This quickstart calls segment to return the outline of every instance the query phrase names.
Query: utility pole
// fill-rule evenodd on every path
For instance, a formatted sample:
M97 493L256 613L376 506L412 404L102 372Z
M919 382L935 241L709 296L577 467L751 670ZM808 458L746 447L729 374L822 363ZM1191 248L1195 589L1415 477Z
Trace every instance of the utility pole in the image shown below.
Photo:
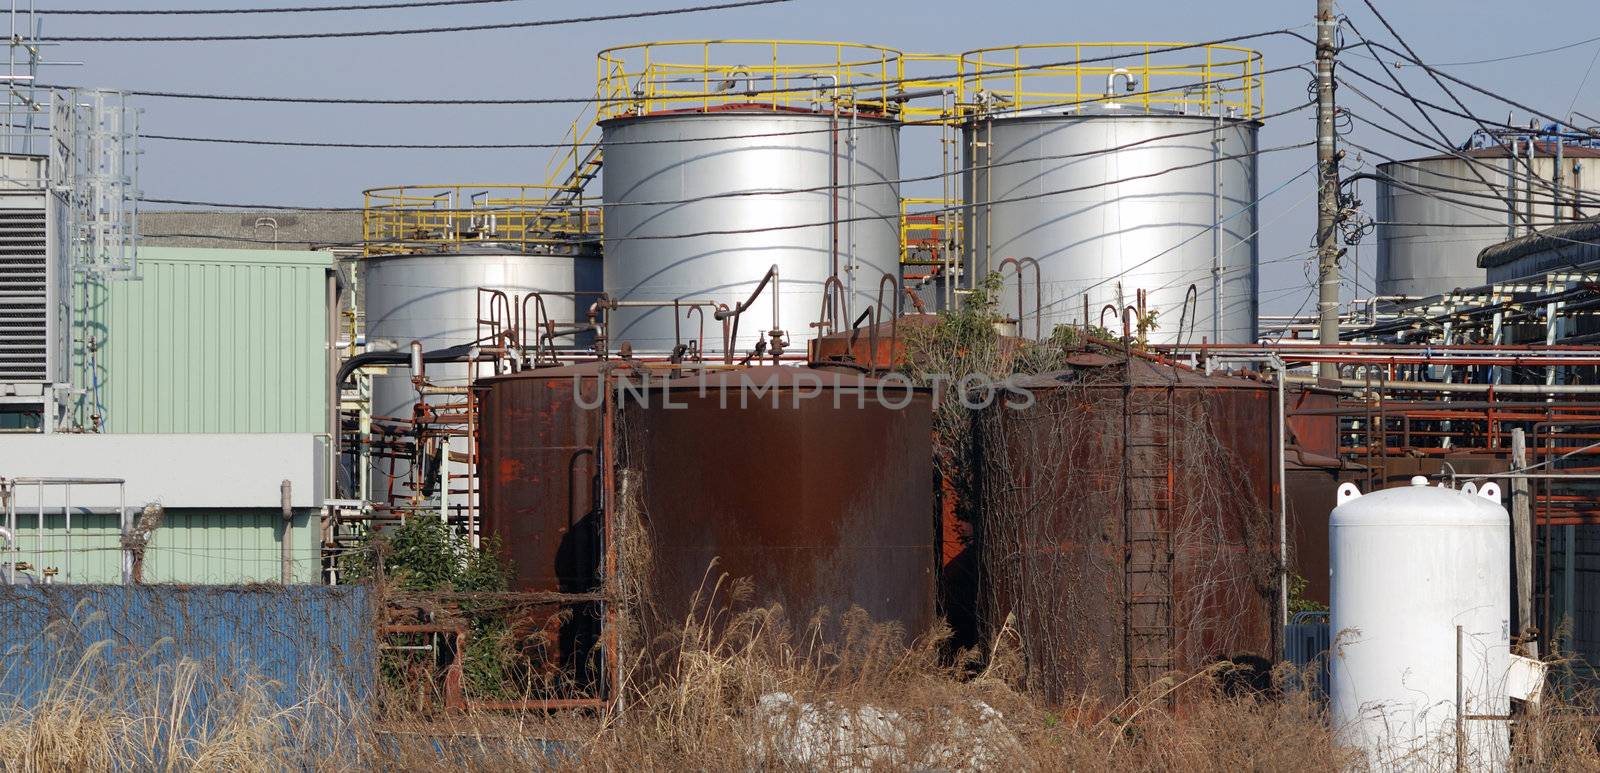
M1340 275L1338 261L1341 254L1336 241L1336 230L1340 209L1339 157L1336 147L1334 81L1336 23L1333 10L1333 0L1317 0L1317 43L1315 65L1317 92L1316 131L1317 135L1318 197L1317 246L1319 285L1318 321L1319 341L1324 347L1339 343ZM1329 362L1321 365L1320 376L1338 377L1337 364Z

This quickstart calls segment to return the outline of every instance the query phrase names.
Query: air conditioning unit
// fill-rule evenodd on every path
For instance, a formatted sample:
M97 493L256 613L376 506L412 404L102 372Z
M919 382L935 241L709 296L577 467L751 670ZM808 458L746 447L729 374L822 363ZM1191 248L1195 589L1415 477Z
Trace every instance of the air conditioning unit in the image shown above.
M51 430L55 417L57 386L68 383L70 304L69 279L58 251L61 240L50 235L64 226L59 198L49 191L46 156L0 154L0 421L13 428L33 425L33 418L16 418L17 413L41 416L40 429Z

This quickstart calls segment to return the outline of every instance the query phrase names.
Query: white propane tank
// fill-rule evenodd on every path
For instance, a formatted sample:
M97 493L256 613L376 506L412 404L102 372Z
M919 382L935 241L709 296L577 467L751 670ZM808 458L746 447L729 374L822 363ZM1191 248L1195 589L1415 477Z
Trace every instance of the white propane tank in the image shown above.
M1510 516L1499 503L1499 486L1429 487L1425 478L1415 477L1410 485L1362 495L1352 483L1341 484L1329 524L1332 646L1330 657L1332 722L1341 743L1364 751L1372 770L1506 770L1510 740L1506 721L1478 717L1503 717L1510 711L1505 682L1509 666L1510 572Z

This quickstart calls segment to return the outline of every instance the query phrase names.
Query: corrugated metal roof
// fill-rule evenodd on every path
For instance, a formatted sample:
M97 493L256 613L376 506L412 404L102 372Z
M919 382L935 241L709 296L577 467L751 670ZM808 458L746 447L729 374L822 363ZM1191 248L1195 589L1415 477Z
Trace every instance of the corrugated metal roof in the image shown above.
M326 424L326 270L331 266L331 255L321 252L220 249L145 248L138 253L139 278L92 283L81 288L89 331L101 344L93 355L99 380L85 365L91 353L77 351L79 386L99 393L99 405L86 405L82 413L102 412L104 431L158 433L323 432Z
M1574 262L1581 264L1596 259L1597 255L1592 254L1600 243L1600 217L1551 227L1538 232L1520 237L1484 248L1478 255L1477 266L1485 268L1501 266L1534 254L1587 247L1590 255L1573 255Z

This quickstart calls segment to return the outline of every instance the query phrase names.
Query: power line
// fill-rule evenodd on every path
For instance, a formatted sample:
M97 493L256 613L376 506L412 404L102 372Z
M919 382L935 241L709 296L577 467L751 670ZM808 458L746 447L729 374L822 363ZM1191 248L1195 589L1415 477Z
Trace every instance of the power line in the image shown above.
M121 90L126 94L151 98L309 104L366 105L526 105L549 104L608 104L620 101L602 96L506 98L421 98L395 99L352 97L324 97L237 95L149 90ZM1279 35L1285 35L1306 40L1291 29L1279 29L1200 42L1160 47L1134 54L1128 53L989 69L984 71L985 77L1117 60L1138 56L1168 53ZM817 92L817 86L799 86L760 90L765 95ZM852 88L902 84L903 78L851 82ZM1296 66L1210 80L1215 83L1260 76L1304 66ZM941 80L962 78L970 73L953 72L937 75L918 76L918 80ZM1131 96L1130 95L1104 96L1061 105L1085 104ZM1176 90L1184 87L1178 86L1140 92L1146 94ZM72 86L37 84L40 89L66 89ZM767 2L786 2L790 0L767 0Z
M569 18L458 26L357 31L288 33L265 33L230 35L141 36L60 36L48 38L54 42L103 43L253 41L323 39L417 35L534 28L618 20L629 20L787 3L792 0L743 0L718 4Z
M978 207L1034 200L1159 177L1168 174L1212 165L1216 163L1255 157L1269 153L1303 148L1314 144L1310 141L1226 155L1137 175L1078 186L981 201L969 202L927 210L919 214L955 213ZM690 233L630 235L608 238L608 242L633 241L650 241L777 232L825 227L854 222L884 221L898 219L898 215L879 215L875 214L827 219L816 222L748 228L710 230ZM365 209L349 207L304 207L277 205L245 204L147 197L141 197L140 201L190 206L207 206L231 208L315 212L357 212ZM368 240L341 244L383 244L404 243L404 240ZM702 199L723 198L721 193Z
M192 143L315 148L359 149L409 149L432 150L465 149L584 149L603 144L598 141L585 143L561 142L531 143L392 143L284 140L253 138L233 138L154 134L140 134L141 139ZM831 126L823 128L698 137L659 138L646 140L616 140L603 143L607 147L775 138L832 133L839 131ZM1190 88L1186 84L1146 90L1132 94L1104 95L1087 99L1043 105L1033 105L991 111L990 115L1045 109L1065 109L1103 101L1156 94ZM880 128L891 130L903 127L936 126L946 122L942 117L900 121L892 125L861 125L852 130L862 131ZM1210 83L1220 83L1246 77L1256 77L1304 68L1303 63L1265 70L1248 76L1235 76L1213 79ZM1297 111L1308 105L1302 105L1288 110L1256 116L1254 120L1263 121ZM1166 135L1172 137L1209 132L1204 130Z
M1483 175L1477 171L1480 166L1488 169L1498 175L1505 172L1479 159L1473 157L1449 144L1416 139L1422 135L1421 131L1382 103L1347 81L1340 79L1340 83L1400 123L1417 136L1407 136L1369 120L1368 125L1401 140L1435 152L1439 152L1464 162L1477 178L1475 182L1485 183ZM1546 180L1534 170L1526 159L1521 159L1526 175L1522 179L1530 181L1548 191L1555 191L1553 182ZM1594 195L1574 190L1569 194L1576 198L1593 198ZM1505 194L1499 194L1499 188L1491 184L1486 184L1487 188L1505 198ZM1443 176L1448 176L1468 182L1474 181L1439 173ZM1512 154L1508 150L1506 158L1511 158Z
M1574 110L1577 102L1581 96L1597 61L1600 61L1600 47L1597 47L1596 51L1591 60L1569 105L1567 113L1570 116Z
M1588 134L1587 130L1544 112L1515 101L1503 95L1439 70L1427 63L1378 42L1366 41L1365 45L1383 50L1400 57L1435 76L1448 80L1458 85L1534 116L1540 117L1580 135Z
M1215 133L1216 127L1209 125L1192 130L1153 136L1115 146L1061 154L1054 154L964 166L959 169L923 175L795 188L785 188L723 192L685 199L659 200L631 202L598 202L599 206L606 208L634 206L672 206L732 198L802 194L898 185L958 177L973 171L985 171L1022 164L1089 157L1128 150L1152 143L1192 136ZM272 205L237 205L164 199L140 199L148 202L203 206L224 206L255 209L296 209ZM1264 115L1263 120L1302 111L1313 103L1306 104ZM364 211L364 208L311 208L306 211ZM479 208L472 211L511 211L516 208L509 206ZM650 144L685 140L639 140L624 144ZM704 141L709 138L692 138L687 141ZM892 126L867 128L889 130ZM424 189L429 186L415 186Z
M1451 144L1450 137L1438 124L1404 85L1388 68L1384 68L1385 72L1394 83L1395 87L1401 91L1417 111L1439 136L1446 145ZM1383 16L1376 9L1369 0L1363 0L1389 32L1409 52L1410 48ZM1498 194L1500 189L1492 183L1474 166L1469 166L1469 170L1477 177L1482 184ZM1354 24L1347 17L1346 22L1354 33L1365 43L1370 46L1372 42L1361 34ZM1443 89L1461 110L1471 115L1471 111L1447 89ZM1487 132L1487 128L1474 115L1472 119ZM1437 77L1433 77L1434 82L1443 88ZM1531 165L1528 172L1533 175Z
M398 10L430 7L493 4L523 1L519 0L416 0L411 2L400 2L321 6L250 8L170 9L38 9L32 12L49 16L76 15L93 16L106 15L127 16L150 15L226 15L333 12L377 10Z
M1600 42L1600 36L1586 39L1555 47L1483 59L1448 62L1437 62L1432 65L1436 67L1446 67L1474 65L1500 62L1552 53L1582 46L1591 43ZM1374 55L1357 55L1385 65L1384 61Z

